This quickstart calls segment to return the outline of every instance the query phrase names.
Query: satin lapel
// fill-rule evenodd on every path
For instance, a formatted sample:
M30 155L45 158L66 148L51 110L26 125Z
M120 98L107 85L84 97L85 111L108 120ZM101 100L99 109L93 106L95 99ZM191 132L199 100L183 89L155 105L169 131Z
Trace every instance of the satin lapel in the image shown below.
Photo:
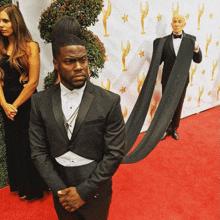
M73 140L79 130L80 127L88 111L93 100L94 96L92 93L92 89L93 90L91 82L87 81L87 83L80 105L77 118L76 119L76 120L73 133L71 139L72 140Z
M193 40L187 37L185 37L185 33L183 33L183 38L180 45L179 51L177 56L177 60L175 61L180 62L181 62L184 56L185 56L185 52L186 54L189 48L190 48ZM183 56L182 54L183 52Z
M172 34L171 35L170 34L168 38L170 39L168 39L170 44L171 52L175 57L176 57L176 56L173 43Z
M58 84L57 87L58 87L56 91L52 96L52 100L53 112L59 128L66 141L69 142L69 141L66 130L64 126L64 120L63 113L61 105L61 99L60 88Z

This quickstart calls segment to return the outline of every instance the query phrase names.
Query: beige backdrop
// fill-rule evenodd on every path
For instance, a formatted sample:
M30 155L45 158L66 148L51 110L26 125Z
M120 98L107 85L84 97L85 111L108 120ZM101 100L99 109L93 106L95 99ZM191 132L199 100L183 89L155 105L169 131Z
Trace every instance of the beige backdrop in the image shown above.
M121 95L122 110L124 114L125 120L127 120L137 98L143 82L148 70L151 59L153 40L158 37L162 37L171 33L172 29L170 24L173 13L178 12L184 15L186 19L186 23L185 32L196 36L203 54L203 61L199 64L192 63L190 74L191 81L188 87L182 113L182 118L216 106L220 104L219 98L220 82L220 47L219 43L220 37L220 15L219 11L220 5L220 1L216 0L186 0L182 1L170 0L151 0L147 1L135 0L104 0L104 7L103 12L99 15L97 24L90 28L101 40L104 44L106 49L106 59L105 68L101 71L99 79L91 79L94 83ZM41 90L44 78L48 72L53 70L51 51L51 46L46 44L40 39L37 27L41 12L50 4L51 0L19 0L20 8L24 16L26 22L35 40L39 42L41 49L41 72L40 83L38 89ZM160 82L161 72L161 67L159 72L155 91L147 117L142 131L146 130L153 116L161 96L161 86Z

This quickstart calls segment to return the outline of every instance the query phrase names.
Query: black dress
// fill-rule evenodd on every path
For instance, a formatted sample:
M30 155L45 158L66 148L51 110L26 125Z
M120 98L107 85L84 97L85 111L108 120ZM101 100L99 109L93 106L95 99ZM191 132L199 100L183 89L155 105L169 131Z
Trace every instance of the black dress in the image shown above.
M31 155L28 130L29 128L29 122L31 103L30 99L18 107L18 111L16 116L14 117L14 121L8 119L3 109L1 109L3 117L5 133L6 154L7 158L7 163L9 182L10 190L11 192L18 191L19 196L21 197L26 195L27 199L39 198L43 198L43 190L48 188L45 183L39 174L34 164L31 159ZM2 59L0 63L0 67L4 70L4 80L3 91L5 96L6 102L12 104L20 94L24 86L18 81L21 75L18 70L10 66L9 60L9 56L5 55Z

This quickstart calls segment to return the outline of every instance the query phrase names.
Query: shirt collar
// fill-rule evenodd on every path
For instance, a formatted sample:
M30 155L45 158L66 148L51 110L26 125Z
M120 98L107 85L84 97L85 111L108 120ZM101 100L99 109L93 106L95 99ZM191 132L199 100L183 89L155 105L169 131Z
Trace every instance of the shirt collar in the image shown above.
M182 35L183 37L183 30L181 33L177 34L174 34L176 33L172 32L173 35Z
M65 96L66 94L70 94L75 95L73 94L78 95L83 94L86 84L85 82L84 86L78 89L73 89L72 91L70 90L66 87L60 82L60 84L61 96Z

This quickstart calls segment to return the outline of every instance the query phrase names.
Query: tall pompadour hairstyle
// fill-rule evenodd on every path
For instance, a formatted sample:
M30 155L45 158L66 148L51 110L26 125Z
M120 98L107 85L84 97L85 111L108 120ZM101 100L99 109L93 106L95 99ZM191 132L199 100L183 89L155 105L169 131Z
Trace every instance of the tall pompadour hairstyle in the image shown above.
M80 38L82 39L82 35L81 28L77 20L72 17L70 17L66 16L61 18L56 21L55 26L53 30L53 37L55 37L61 33L64 34L71 34L75 35Z

